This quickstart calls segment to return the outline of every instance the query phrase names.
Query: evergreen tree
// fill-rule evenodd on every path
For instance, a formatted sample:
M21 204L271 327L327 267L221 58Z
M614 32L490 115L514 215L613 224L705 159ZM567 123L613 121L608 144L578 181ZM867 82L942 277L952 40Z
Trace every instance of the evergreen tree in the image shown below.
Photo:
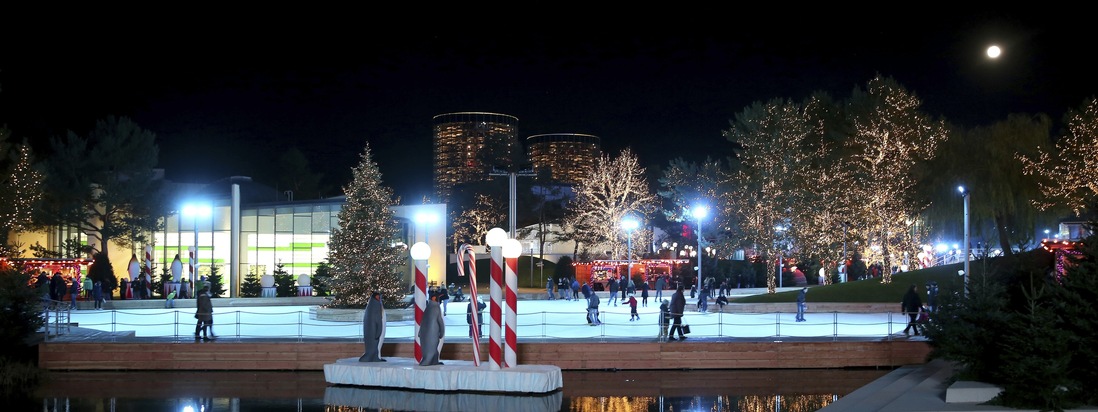
M112 294L114 289L118 287L118 280L114 273L113 267L106 252L97 252L93 257L93 263L88 270L88 275L93 282L97 281L101 282L102 290L105 296Z
M331 285L335 295L331 306L338 307L364 307L371 292L376 290L382 294L384 307L407 307L406 294L407 286L397 268L402 259L405 250L393 246L397 228L394 222L392 190L381 185L381 175L367 145L360 156L360 164L353 169L353 181L343 189L347 199L339 214L339 229L333 229L329 243L332 280Z
M284 269L284 264L280 261L275 266L273 274L276 290L276 297L292 297L296 295L296 289L294 277Z
M311 279L311 285L316 296L330 296L330 290L331 274L330 265L326 262L319 263L315 272Z
M207 278L210 283L210 294L212 298L221 297L226 291L223 282L222 275L219 273L220 269L220 265L212 264L210 267L210 273Z
M253 272L246 275L240 287L240 297L260 297L262 288L259 275Z

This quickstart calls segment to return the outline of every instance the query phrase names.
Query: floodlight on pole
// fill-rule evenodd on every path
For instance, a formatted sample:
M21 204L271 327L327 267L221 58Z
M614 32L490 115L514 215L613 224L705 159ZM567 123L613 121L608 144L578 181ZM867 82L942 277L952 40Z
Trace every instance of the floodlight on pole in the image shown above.
M192 218L194 238L194 242L190 250L189 262L190 276L189 280L191 293L193 293L197 275L198 265L197 261L198 257L198 251L199 235L197 221L200 217L209 217L212 213L212 209L209 205L198 203L190 203L183 205L181 211L184 216L188 216Z
M707 207L703 205L698 205L693 208L691 213L697 221L698 227L697 235L698 239L698 247L699 251L702 250L702 224L701 226L702 219L706 217L708 213ZM696 289L700 293L702 285L702 257L700 253L697 256L698 269Z
M639 223L635 218L628 216L621 221L621 226L627 234L627 259L628 259L626 279L630 279L632 275L632 266L633 262L632 255L632 240L633 232L639 227Z
M970 273L970 259L969 254L970 234L969 215L970 197L964 186L959 186L958 189L963 197L964 209L964 238L963 242L964 258L964 293L967 298L968 292L968 281Z

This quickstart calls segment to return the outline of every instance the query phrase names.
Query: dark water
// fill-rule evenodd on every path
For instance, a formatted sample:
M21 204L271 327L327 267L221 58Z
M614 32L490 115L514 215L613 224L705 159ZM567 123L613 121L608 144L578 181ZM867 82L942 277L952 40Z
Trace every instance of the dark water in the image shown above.
M531 412L544 411L773 411L805 412L818 410L889 372L885 369L812 370L631 371L563 371L563 390L541 395L517 396L479 393L444 393L388 389L329 386L321 372L51 372L49 381L33 392L35 396L19 400L9 399L3 410L126 412L133 411L166 411L189 412L224 411L507 411Z

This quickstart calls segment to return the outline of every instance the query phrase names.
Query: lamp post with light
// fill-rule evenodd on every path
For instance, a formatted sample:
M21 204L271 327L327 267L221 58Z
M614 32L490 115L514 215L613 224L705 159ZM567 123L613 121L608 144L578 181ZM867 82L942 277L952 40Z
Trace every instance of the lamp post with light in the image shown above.
M693 217L697 220L698 228L697 234L698 238L698 249L697 260L698 266L697 285L696 287L700 294L702 286L702 255L701 251L703 250L702 245L702 228L701 223L703 218L707 216L708 211L706 207L700 205L693 208L692 213Z
M190 272L190 277L189 281L190 285L191 293L193 293L197 275L198 265L197 261L198 257L198 253L199 233L197 223L198 218L211 216L212 210L208 205L194 204L185 204L182 209L182 215L192 217L194 240L192 248L191 255L189 259Z
M632 238L634 230L639 227L639 222L632 217L626 217L621 221L621 226L627 234L627 257L628 259L626 280L627 279L631 278L632 272Z
M964 261L964 280L965 296L967 296L968 290L968 282L970 270L969 245L970 243L969 220L969 215L970 197L964 186L959 186L958 189L963 197L964 209L964 237L963 241Z

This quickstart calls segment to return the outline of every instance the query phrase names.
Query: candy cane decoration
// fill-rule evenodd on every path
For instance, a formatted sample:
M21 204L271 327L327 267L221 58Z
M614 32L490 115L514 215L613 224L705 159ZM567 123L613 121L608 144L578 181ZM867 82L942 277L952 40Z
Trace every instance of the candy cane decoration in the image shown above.
M415 286L413 298L415 303L414 356L417 364L422 361L423 356L419 334L426 303L427 268L430 249L426 243L422 242L418 242L413 245L411 252L412 257L415 262Z
M466 254L469 256L470 268L470 286L471 292L469 316L472 330L473 346L474 366L480 366L480 328L477 315L478 309L478 303L477 299L478 295L476 287L477 281L475 264L476 260L475 255L472 245L464 244L459 247L457 257L459 276L464 277L465 260L463 258Z
M506 250L505 260L506 266L505 280L506 286L506 303L507 307L506 318L506 328L504 358L505 362L503 367L508 368L517 366L517 264L517 254L512 255L516 250ZM508 239L508 242L519 243L514 239ZM504 249L510 249L511 246L504 246ZM518 250L521 250L521 245L518 245Z
M502 298L503 293L502 286L503 282L502 255L502 246L491 246L491 279L490 292L491 304L490 311L491 321L490 330L489 353L491 362L489 366L491 370L497 370L501 368L502 364L501 320L502 314Z

